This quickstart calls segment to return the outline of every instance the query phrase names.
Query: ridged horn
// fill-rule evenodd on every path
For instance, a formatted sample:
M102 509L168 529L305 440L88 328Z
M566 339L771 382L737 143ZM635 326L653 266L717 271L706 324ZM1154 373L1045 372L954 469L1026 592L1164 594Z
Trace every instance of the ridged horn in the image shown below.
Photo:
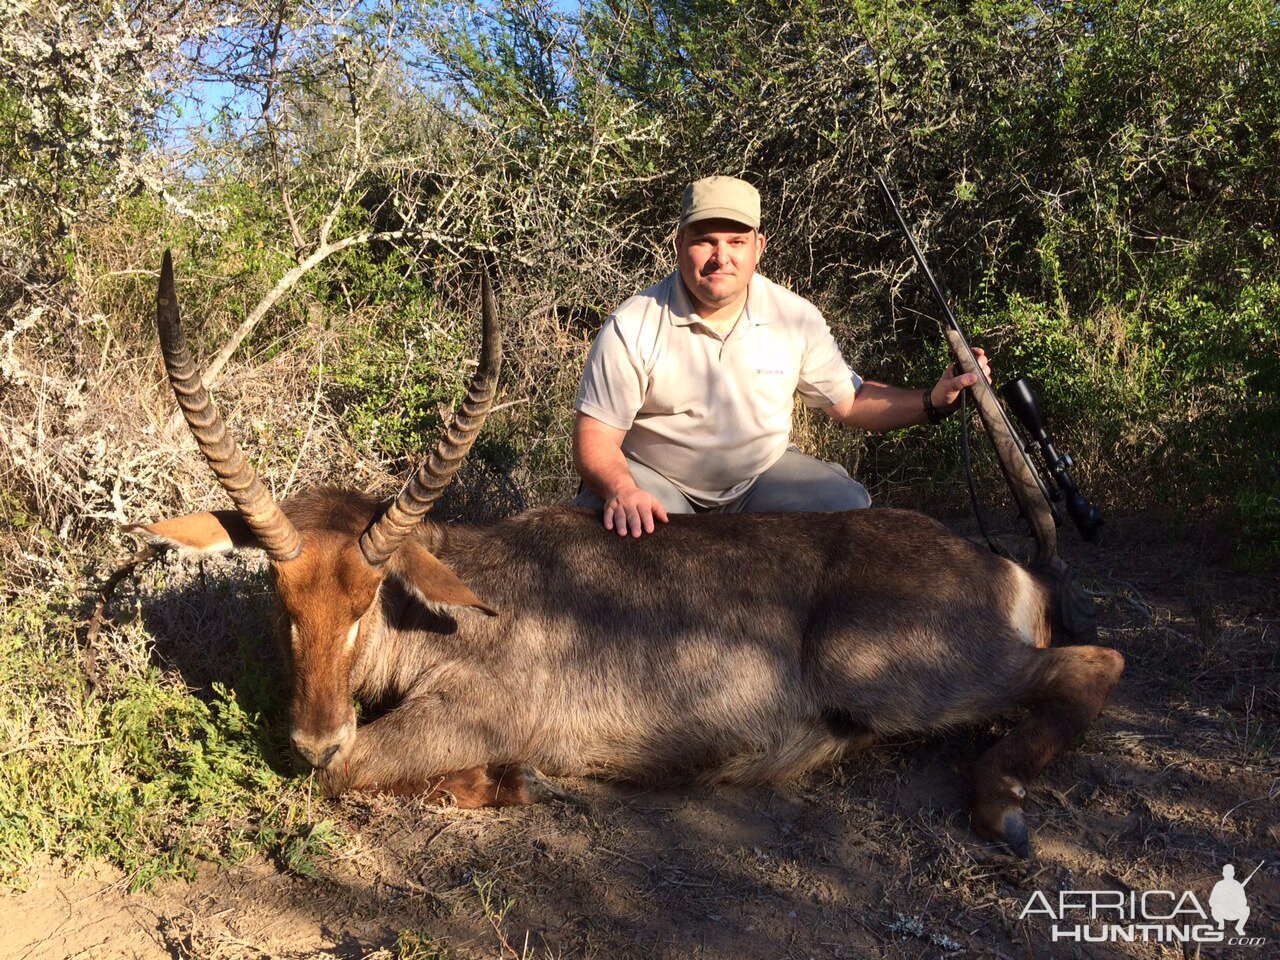
M482 275L483 339L479 366L468 387L465 400L455 413L442 439L386 510L361 536L360 548L367 561L376 568L383 565L443 493L474 443L493 402L501 363L501 334L496 303L487 270Z
M229 433L210 396L193 361L181 328L170 252L165 250L157 296L157 325L166 369L181 411L203 454L223 487L270 557L277 561L291 560L301 552L301 536L276 503Z

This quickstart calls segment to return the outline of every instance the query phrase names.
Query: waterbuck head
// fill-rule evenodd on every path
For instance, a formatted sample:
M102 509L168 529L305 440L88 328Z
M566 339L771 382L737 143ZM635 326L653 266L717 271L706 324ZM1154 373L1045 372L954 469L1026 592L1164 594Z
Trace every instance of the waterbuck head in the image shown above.
M165 365L180 408L200 448L236 509L192 514L124 528L151 543L199 556L241 549L264 550L270 561L270 571L285 621L281 631L293 679L291 743L298 758L321 770L342 757L356 736L350 679L352 668L381 619L375 603L385 578L393 577L425 603L472 607L494 613L411 533L445 489L473 443L492 403L500 365L500 340L496 306L487 275L483 276L483 344L479 367L442 440L386 509L365 494L328 488L305 492L279 506L227 430L191 357L181 329L170 254L165 251L157 298L157 321Z

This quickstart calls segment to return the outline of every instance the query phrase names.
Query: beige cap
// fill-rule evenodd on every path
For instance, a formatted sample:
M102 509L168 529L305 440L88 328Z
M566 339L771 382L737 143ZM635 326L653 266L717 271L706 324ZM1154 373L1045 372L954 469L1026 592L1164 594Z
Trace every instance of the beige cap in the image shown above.
M723 176L712 176L695 181L686 188L683 195L679 228L683 229L692 223L713 218L725 219L746 225L758 231L760 225L761 205L760 194L754 186L740 179Z

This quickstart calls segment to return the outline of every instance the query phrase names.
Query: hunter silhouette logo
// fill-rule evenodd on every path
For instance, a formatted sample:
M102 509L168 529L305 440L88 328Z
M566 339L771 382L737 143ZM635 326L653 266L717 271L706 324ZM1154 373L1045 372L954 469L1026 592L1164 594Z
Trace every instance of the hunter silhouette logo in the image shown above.
M1243 936L1245 923L1250 915L1245 888L1263 864L1259 864L1242 883L1234 879L1235 870L1232 864L1224 865L1222 872L1222 878L1214 887L1209 898L1209 905L1213 918L1222 929L1229 922L1236 922L1236 934Z
M1060 890L1051 898L1038 891L1032 894L1018 918L1044 917L1051 921L1052 942L1065 941L1100 943L1158 942L1163 944L1220 943L1231 946L1258 947L1267 943L1266 938L1245 936L1245 925L1251 913L1245 888L1264 863L1260 863L1242 882L1235 880L1235 866L1227 863L1222 869L1222 879L1215 884L1208 898L1208 911L1194 892L1165 890L1130 891L1110 890Z

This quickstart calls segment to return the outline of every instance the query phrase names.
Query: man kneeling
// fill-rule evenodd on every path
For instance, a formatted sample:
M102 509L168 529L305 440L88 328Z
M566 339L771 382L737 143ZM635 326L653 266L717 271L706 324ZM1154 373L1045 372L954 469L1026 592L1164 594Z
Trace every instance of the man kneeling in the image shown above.
M678 271L623 303L608 319L592 345L575 408L574 463L585 485L574 504L602 510L604 526L622 536L650 533L673 513L851 510L870 506L868 490L837 464L823 462L798 452L789 442L794 394L845 425L879 432L939 420L958 406L960 395L977 377L951 369L929 390L905 389L861 379L846 364L818 308L756 272L767 242L760 229L761 197L752 185L731 177L707 177L685 189L676 242ZM974 351L985 374L991 375L982 349Z

